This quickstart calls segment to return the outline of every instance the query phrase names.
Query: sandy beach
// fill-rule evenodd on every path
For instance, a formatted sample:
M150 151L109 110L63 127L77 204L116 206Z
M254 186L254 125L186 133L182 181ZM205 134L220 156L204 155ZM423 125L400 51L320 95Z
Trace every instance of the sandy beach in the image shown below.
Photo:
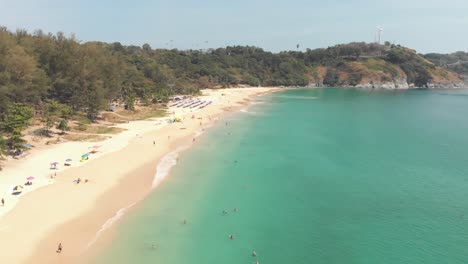
M133 122L117 125L127 130L107 140L97 143L99 151L84 162L78 161L82 153L88 152L96 143L66 142L32 153L30 157L8 165L0 173L0 196L5 197L6 207L0 207L0 247L3 251L0 255L0 263L85 263L82 259L97 250L92 244L104 233L108 236L112 231L112 221L116 220L128 209L142 199L163 181L179 152L196 143L196 137L225 116L246 107L253 97L276 90L276 88L238 88L234 89L204 90L200 99L214 102L203 109L194 110L187 108L170 107L169 112L174 112L173 116L180 116L184 121L171 124L166 124L169 117ZM20 196L11 196L11 186L25 183L25 178L31 175L37 178L32 187L27 186ZM56 160L60 162L69 157L73 159L72 166L65 169L60 164L58 170L51 170L49 164ZM157 165L169 152L172 156L168 164ZM59 243L63 244L63 251L59 254L55 252ZM49 177L56 172L56 178ZM75 183L79 177L82 182Z

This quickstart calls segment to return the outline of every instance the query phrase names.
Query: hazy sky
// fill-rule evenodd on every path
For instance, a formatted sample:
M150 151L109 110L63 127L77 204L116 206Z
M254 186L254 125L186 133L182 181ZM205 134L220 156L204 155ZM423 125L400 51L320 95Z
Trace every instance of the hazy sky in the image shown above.
M271 51L288 50L295 49L298 42L301 49L322 47L355 41L373 41L379 25L384 28L383 39L413 48L423 53L432 52L446 53L461 50L468 51L468 0L288 0L231 0L227 1L205 0L80 0L0 0L0 24L12 30L23 28L29 31L41 29L47 32L55 32L75 33L78 39L84 41L96 40L110 42L118 41L124 44L141 45L148 42L153 48L167 48L194 49L232 45L255 45Z

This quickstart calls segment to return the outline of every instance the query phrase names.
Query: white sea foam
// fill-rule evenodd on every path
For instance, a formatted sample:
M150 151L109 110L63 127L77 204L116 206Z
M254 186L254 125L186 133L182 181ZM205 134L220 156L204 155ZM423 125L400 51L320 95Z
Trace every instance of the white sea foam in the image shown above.
M254 116L263 116L266 115L255 111L250 111L246 109L241 109L243 110L239 110L243 113Z
M156 173L152 183L152 189L158 187L161 182L167 177L172 167L176 165L178 156L180 152L188 148L190 146L186 145L178 148L175 150L167 154L162 158L157 167ZM94 239L87 244L87 248L93 245L99 238L102 234L104 232L108 229L125 214L125 212L136 204L136 202L128 206L117 211L115 215L107 220L98 231L95 236ZM204 132L199 130L198 136Z
M294 96L290 95L292 96L286 95L278 95L273 97L282 98L292 99L309 100L313 100L318 99L318 97L310 96Z
M98 231L95 236L93 240L92 240L87 244L87 248L88 248L96 242L103 232L110 228L110 227L124 215L127 210L136 204L137 203L132 203L132 204L128 206L117 211L115 215L107 220Z
M177 159L179 155L180 152L188 148L190 146L182 146L171 152L167 154L162 158L157 167L155 176L152 183L152 187L153 189L157 187L165 178L169 173L172 167L176 165L177 163Z
M195 133L194 137L196 137L196 138L202 135L202 133L203 135L205 131L203 130L199 130Z
M251 102L251 104L256 105L261 104L265 104L265 102L263 101L255 101Z

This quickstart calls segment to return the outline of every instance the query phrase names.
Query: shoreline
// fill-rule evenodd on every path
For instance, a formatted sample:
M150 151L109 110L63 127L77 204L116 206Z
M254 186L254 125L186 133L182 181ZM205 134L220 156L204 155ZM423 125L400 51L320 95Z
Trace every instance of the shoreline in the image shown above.
M0 220L0 233L4 239L0 240L0 247L7 253L0 256L1 262L16 263L69 263L90 255L100 249L93 244L88 251L87 244L95 238L101 244L101 237L94 238L109 220L118 216L122 209L130 212L134 205L146 197L153 189L156 167L167 154L185 145L189 148L192 144L192 138L197 136L201 129L207 129L226 115L239 111L247 105L252 97L278 90L277 88L239 88L208 91L210 96L218 96L219 102L194 113L198 118L189 118L190 113L184 113L185 122L161 126L133 139L122 149L104 155L81 166L68 169L62 172L55 183L23 195L14 209ZM108 224L102 232L104 237L112 236L113 226ZM76 184L72 182L77 176L90 179L88 183ZM64 250L60 255L55 253L58 243L62 243ZM156 147L151 143L156 138Z

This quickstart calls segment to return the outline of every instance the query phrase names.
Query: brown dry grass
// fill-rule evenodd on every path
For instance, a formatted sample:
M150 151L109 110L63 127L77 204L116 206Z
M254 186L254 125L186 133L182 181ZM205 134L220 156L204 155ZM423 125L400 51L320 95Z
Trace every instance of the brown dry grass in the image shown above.
M154 118L167 116L167 111L165 108L155 107L138 107L135 111L125 110L118 111L117 114L126 118L129 120L142 120L150 118Z
M436 67L434 68L430 68L429 71L431 75L432 79L432 81L437 83L454 82L461 82L461 79L455 74L451 72L449 72L444 69L440 67Z
M108 126L91 125L87 125L85 130L80 130L76 128L78 127L72 127L71 130L72 131L76 133L96 134L117 134L121 132L126 130L127 129Z
M72 141L78 141L93 142L97 142L105 140L111 137L106 136L96 135L91 135L73 134L68 134L63 137L65 140Z

